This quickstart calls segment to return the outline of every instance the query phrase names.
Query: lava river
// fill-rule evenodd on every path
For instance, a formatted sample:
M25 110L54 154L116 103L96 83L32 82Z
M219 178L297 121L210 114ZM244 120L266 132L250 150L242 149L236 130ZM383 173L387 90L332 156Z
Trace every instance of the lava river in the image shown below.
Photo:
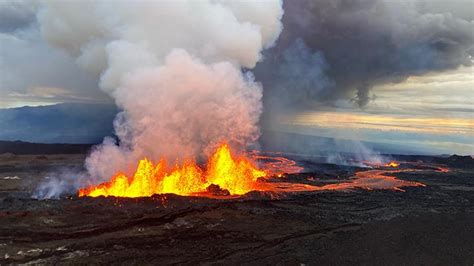
M252 191L268 191L280 193L317 191L326 190L348 190L358 188L370 190L375 189L387 189L403 191L402 187L424 187L423 183L401 180L389 175L397 172L418 171L417 169L398 169L399 163L392 162L377 169L357 172L353 177L346 181L320 186L290 182L284 182L284 174L296 174L304 169L298 166L295 161L279 156L265 156L253 153L250 158L242 155L238 156L232 153L228 144L223 143L210 158L204 169L192 160L185 160L183 164L168 168L166 161L162 160L155 164L146 158L140 161L135 172L131 177L119 172L108 181L98 185L93 185L79 190L79 196L96 197L100 196L131 197L146 197L156 194L170 193L187 196L230 197L242 195ZM260 161L263 169L257 168L256 160Z

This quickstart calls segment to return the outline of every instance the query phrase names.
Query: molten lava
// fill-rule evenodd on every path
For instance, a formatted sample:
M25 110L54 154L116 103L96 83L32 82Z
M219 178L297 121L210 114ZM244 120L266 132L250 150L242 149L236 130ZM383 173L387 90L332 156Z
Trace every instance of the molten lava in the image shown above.
M383 166L395 168L399 167L399 163L395 162L396 161L392 161L388 163Z
M205 193L208 187L212 185L216 185L234 195L241 195L253 190L258 190L263 185L256 179L267 176L266 172L257 168L250 160L243 156L237 157L233 156L227 144L222 144L209 159L205 169L200 168L193 160L187 160L181 165L168 170L166 161L162 160L155 164L146 158L139 161L134 177L129 177L120 172L113 176L110 181L98 185L85 188L79 190L79 196L88 196L92 197L105 196L128 197L145 197L155 194L172 193L180 195L191 195L199 193Z
M156 194L170 193L187 196L203 196L221 198L227 198L245 194L251 191L266 191L278 193L287 193L330 190L348 190L358 188L370 190L375 189L389 189L403 191L402 187L425 187L423 183L401 180L389 174L404 172L423 171L423 169L416 169L408 168L387 170L389 169L369 170L357 172L349 180L321 186L291 182L283 182L287 174L293 174L301 172L303 168L297 165L295 161L279 156L264 155L255 151L250 154L250 159L244 156L235 156L230 150L229 146L223 143L209 159L205 167L200 167L194 160L185 160L180 166L168 167L166 161L162 160L155 164L146 158L139 161L136 172L130 177L120 172L116 173L109 181L98 185L85 188L79 190L79 196L96 197L100 196L131 197L147 197ZM252 159L260 161L266 170L257 169ZM384 165L386 167L395 168L399 167L399 163L393 161ZM435 166L436 171L443 172L448 171L443 168ZM280 177L277 181L270 177ZM315 181L315 178L308 178L309 181Z
M294 174L302 172L305 168L298 166L296 161L283 157L282 153L274 152L273 153L269 152L265 153L255 150L250 153L252 160L257 160L262 163L266 172L270 175L278 177L282 177L285 174Z

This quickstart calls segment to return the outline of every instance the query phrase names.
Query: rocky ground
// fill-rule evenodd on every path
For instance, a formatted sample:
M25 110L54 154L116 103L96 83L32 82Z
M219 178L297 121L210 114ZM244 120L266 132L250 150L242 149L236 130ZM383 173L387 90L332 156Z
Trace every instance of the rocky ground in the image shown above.
M31 198L41 178L60 168L81 168L84 155L22 155L0 154L0 264L96 264L101 263L128 264L209 264L354 265L474 265L474 171L471 158L403 158L411 168L419 165L423 170L406 171L392 174L403 180L422 182L427 187L407 187L404 191L355 189L347 191L323 191L287 194L264 193L252 192L237 199L222 200L171 195L159 195L149 198L126 199L108 198L79 198L73 195L56 200L39 200ZM368 169L316 163L306 159L303 163L309 173L284 176L287 181L320 185L347 181L356 172ZM449 172L438 171L436 167L449 168Z

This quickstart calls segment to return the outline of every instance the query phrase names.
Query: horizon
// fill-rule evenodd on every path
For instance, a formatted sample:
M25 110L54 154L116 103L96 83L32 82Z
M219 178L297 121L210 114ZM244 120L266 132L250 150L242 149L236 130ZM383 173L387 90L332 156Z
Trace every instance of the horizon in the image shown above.
M316 134L310 130L304 128L299 130L294 130L294 128L287 130L283 127L276 130L274 129L262 129L264 133L278 132L282 134L297 134L303 136L313 137L316 139L326 138L333 139L336 141L354 141L359 142L376 152L382 155L411 155L434 156L459 155L464 156L472 156L474 154L454 152L450 153L445 151L434 152L430 150L417 152L415 149L409 149L408 146L402 146L397 149L393 149L394 143L366 139L355 139L348 137L344 138L344 135L340 134L339 137L334 137L334 133L325 133L320 131ZM104 137L111 136L114 134L110 134L102 135L98 135L95 141L36 141L33 139L17 138L4 138L0 133L0 141L13 142L21 142L35 144L44 144L59 145L63 144L68 145L100 145ZM115 107L115 105L104 103L59 103L57 104L53 104L38 106L26 106L7 108L0 108L0 120L1 118L1 110L8 110L28 108L34 109L40 107L49 107L74 105L80 107L89 105L100 106ZM332 147L322 147L323 149L317 152L324 152L351 153L351 151L343 148L331 146ZM300 152L301 155L310 155L311 153ZM291 118L292 121L299 118ZM398 146L404 143L396 143ZM353 151L352 153L357 153L357 151Z
M219 96L219 88L215 88L214 97L219 97L220 105L232 97L247 96L239 100L246 105L238 108L220 123L226 124L226 119L245 124L236 143L253 146L259 131L274 131L364 142L382 143L387 147L399 146L409 153L417 151L421 154L474 154L474 77L474 34L474 15L466 9L468 2L456 1L450 4L439 2L428 4L420 0L411 0L402 3L376 0L349 5L320 1L316 3L305 1L294 3L286 1L267 10L274 21L266 24L256 18L250 22L263 28L254 33L243 25L241 30L250 36L261 33L266 44L241 39L232 34L233 45L253 45L254 50L211 49L193 29L179 29L173 33L154 29L142 21L123 17L123 23L130 23L130 31L139 35L114 36L117 32L103 23L102 18L91 17L95 24L62 16L61 10L68 12L70 5L57 3L46 4L23 2L0 4L0 11L10 15L0 20L2 50L0 90L0 112L28 106L33 112L13 118L0 116L0 122L10 133L3 132L0 137L7 139L80 142L89 139L98 140L111 135L113 120L109 115L105 118L99 113L81 117L87 108L77 109L72 113L57 114L58 123L51 121L50 114L35 115L33 111L60 104L93 104L115 106L131 117L146 116L155 117L156 121L173 117L163 113L159 118L151 102L146 110L132 115L132 110L143 105L141 93L151 93L141 86L143 82L134 81L132 96L120 91L120 76L130 74L127 64L119 61L117 56L99 45L113 37L135 45L116 46L117 54L127 53L127 59L140 64L138 73L161 61L190 60L198 64L215 64L227 60L237 67L235 73L243 77L228 89L228 95ZM178 41L181 30L185 36L197 36L193 43L190 39L180 47L191 57L186 59L174 46L148 36L161 33L170 40ZM76 138L71 131L61 140L61 123L71 130L74 126L67 121L67 116L74 116L82 132ZM196 79L192 76L181 84L166 84L171 92L188 82L187 94L199 98L191 88ZM82 35L75 36L53 23L56 18L65 25L79 28ZM196 99L203 106L192 106L189 110L207 110L208 98ZM181 101L185 99L167 92L169 98L161 102ZM231 35L214 35L217 43L225 43ZM242 81L248 91L242 94L234 92ZM172 111L177 116L194 113L177 108ZM188 126L177 121L168 121L178 128ZM175 147L191 141L175 139ZM139 47L145 38L151 47ZM149 77L144 77L157 86L163 85ZM25 122L13 129L17 119ZM152 97L160 98L157 87ZM218 118L213 113L205 113L207 117ZM182 77L185 81L187 73L176 73ZM106 12L106 16L115 16L114 12ZM137 5L133 12L140 11L141 6ZM40 131L27 130L40 126ZM118 65L108 66L114 59ZM174 149L164 148L162 154ZM411 23L411 27L403 27L404 23ZM441 25L435 18L443 18ZM169 21L171 27L178 26ZM110 36L102 36L97 31ZM392 20L381 19L385 16Z
M474 261L474 148L474 0L142 0L0 0L0 236L0 265L49 264L94 265L386 265L471 265Z

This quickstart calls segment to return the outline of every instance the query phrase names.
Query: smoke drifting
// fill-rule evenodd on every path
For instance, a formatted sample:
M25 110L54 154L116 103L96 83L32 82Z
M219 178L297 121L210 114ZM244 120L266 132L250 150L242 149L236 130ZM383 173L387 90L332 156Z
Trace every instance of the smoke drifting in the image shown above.
M443 1L430 5L431 1L415 0L404 1L372 0L351 1L341 0L299 0L285 2L283 19L284 29L276 47L265 53L265 61L256 68L257 79L262 81L265 87L264 103L266 109L271 109L276 101L287 106L286 110L297 108L314 109L316 105L332 105L339 99L351 99L359 106L364 107L373 97L369 91L374 85L395 82L400 82L413 75L420 75L430 72L457 68L462 65L470 67L474 53L474 22L465 14L469 8L473 14L472 5L469 1L452 3L448 0L442 9ZM459 12L463 8L457 8L447 13L449 5L455 6L464 5L464 12ZM301 71L286 71L282 76L282 69L301 69Z
M242 76L241 71L228 62L206 65L191 56L183 50L174 50L165 60L164 65L137 70L131 75L126 75L114 93L118 105L125 110L115 121L116 133L121 141L120 146L105 141L87 160L87 167L93 176L108 176L130 162L135 162L145 156L157 160L164 155L170 160L186 158L198 158L211 152L220 141L225 140L241 148L257 140L259 133L257 125L261 111L261 96L262 90L259 84L254 83L251 75Z
M114 125L120 144L109 138L105 139L103 144L95 149L85 163L91 177L100 179L107 178L117 170L126 170L140 158L147 157L153 160L165 157L171 160L202 156L209 152L219 141L226 140L237 148L243 148L256 141L259 136L258 122L262 109L262 89L250 72L242 73L241 66L251 70L262 57L261 51L273 45L281 31L282 5L280 1L251 2L211 1L144 1L131 4L127 1L88 1L72 2L48 1L40 11L39 20L43 36L53 45L66 51L76 58L78 64L100 77L100 88L112 96L123 111L117 116Z
M264 80L268 82L270 92L265 94L265 105L267 109L269 118L274 113L286 107L291 109L291 111L297 111L302 108L307 108L316 101L320 100L320 96L328 91L328 89L334 86L333 82L327 75L328 65L322 52L313 52L306 45L302 39L296 39L288 48L284 50L280 57L274 58L270 57L268 62L264 63L257 68L257 75Z
M204 156L224 139L237 149L253 144L260 135L258 124L263 109L266 120L279 119L278 114L318 108L323 105L337 105L342 100L350 100L362 108L376 97L369 92L374 85L402 81L411 76L471 65L474 52L473 20L471 14L443 13L442 3L432 9L421 0L394 1L386 0L306 0L288 1L284 2L285 16L281 1L139 1L132 4L128 1L47 1L39 8L38 21L44 38L48 43L65 51L75 58L78 65L95 75L100 88L114 99L121 112L113 122L118 141L108 137L85 161L89 175L101 181L120 169L125 171L143 157L155 160L163 156L171 160ZM265 90L263 95L262 85L254 80L261 81Z

